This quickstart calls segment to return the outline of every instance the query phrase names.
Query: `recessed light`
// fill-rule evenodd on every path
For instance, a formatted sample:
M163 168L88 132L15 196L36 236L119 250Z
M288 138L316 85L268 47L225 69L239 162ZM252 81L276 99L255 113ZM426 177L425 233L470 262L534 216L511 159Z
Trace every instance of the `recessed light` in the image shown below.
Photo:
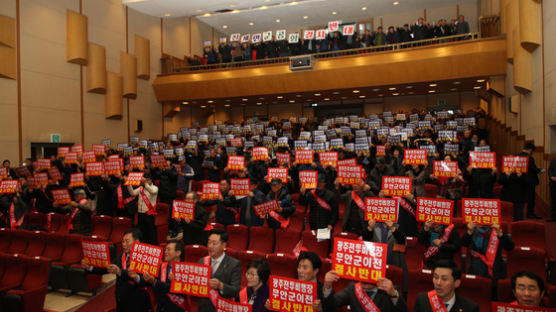
M342 97L340 98L344 100L348 98L344 96L345 97Z
M333 93L334 95L338 95L340 93L338 91L334 91Z
M474 89L481 89L481 86L475 86Z
M268 6L264 5L265 6L261 6L260 9L260 10L264 10L268 9Z
M190 103L187 101L183 101L182 103L183 105L187 105Z
M230 12L233 14L238 13L241 11L236 9Z
M228 102L232 101L229 99L224 100L227 102Z
M280 21L280 19L276 19L276 22L279 23Z
M481 83L485 82L485 79L478 79L480 80L476 80L476 82Z
M259 97L259 100L264 100L264 97Z
M256 105L262 105L262 102L257 102Z
M227 25L223 25L222 27L223 29L227 29L229 27Z
M249 22L249 25L252 26L255 24L253 22Z
M363 10L363 11L367 10L367 7L362 7L361 10Z
M265 0L265 2L270 2L270 0Z
M303 19L308 19L310 17L307 16L303 16Z
M243 106L246 106L246 104L244 103L240 104Z
M284 97L282 96L277 96L278 99L282 99Z
M298 94L295 96L298 98L302 97L302 95Z
M199 10L195 10L200 13L200 12L204 11L201 9L197 9Z
M243 98L242 101L248 101L248 99L247 98Z
M354 90L351 92L355 93L359 93L361 91L357 90Z
M165 16L168 17L172 15L170 13L166 13Z
M435 87L438 85L436 83L432 83L428 85L431 87Z
M289 102L291 103L295 103L295 100L290 100Z
M206 106L205 105L201 105L200 108L206 108Z
M205 17L209 17L213 14L207 13L206 13L201 16Z
M211 104L215 102L213 100L209 100L208 99L207 103Z
M462 83L459 81L454 81L453 83L454 85L458 85Z
M394 93L391 95L396 96L400 95L398 94L400 93Z
M313 94L316 96L320 96L322 94L318 93Z
M404 88L408 89L412 89L414 87L410 85L409 85Z
M337 13L338 12L334 11L333 10L332 15L336 15Z
M292 5L293 6L298 4L298 2L296 1L291 2L289 5Z
M325 101L329 101L331 99L329 98L324 98Z
M364 95L360 95L359 98L365 98L367 96Z
M450 91L457 91L457 88L451 88Z
M226 107L230 107L232 105L228 104L223 105Z
M312 107L316 107L319 105L316 103L312 103L311 105Z
M398 5L399 3L399 1L395 1L394 0L393 5Z
M409 91L408 94L414 94L414 92L413 91Z
M389 88L390 91L393 91L397 89L394 87Z
M372 91L376 92L380 90L379 88L376 88L372 89Z
M429 90L428 93L434 93L437 91L433 90Z
M383 97L385 95L383 94L378 94L378 96Z

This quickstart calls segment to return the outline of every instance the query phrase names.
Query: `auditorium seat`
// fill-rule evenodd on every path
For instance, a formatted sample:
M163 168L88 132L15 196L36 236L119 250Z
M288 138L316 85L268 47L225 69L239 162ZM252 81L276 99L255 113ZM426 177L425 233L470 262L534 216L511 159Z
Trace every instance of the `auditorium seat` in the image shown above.
M261 226L253 226L249 228L249 241L247 250L252 250L261 252L267 254L272 252L274 248L274 231L272 228Z
M546 261L546 251L534 247L516 246L513 250L508 252L507 263L507 276L510 277L514 274L520 271L526 270L535 272L544 279L546 280L547 277L545 265Z
M354 240L358 240L358 236L355 234L347 232L339 232L332 234L332 239L337 238L347 239Z
M498 280L497 285L497 293L498 297L497 297L499 302L511 302L515 300L515 297L512 290L511 285L511 280L509 277L504 279Z
M20 287L24 279L26 272L26 263L22 259L23 255L15 254L13 255L2 255L5 257L5 261L6 269L0 281L0 293L5 292L10 289Z
M46 228L48 232L58 232L61 226L61 219L60 214L52 212L46 214Z
M538 222L526 220L522 221L512 222L510 226L510 230L512 235L512 240L516 246L526 246L538 248L542 250L546 250L546 243L545 224Z
M124 232L132 227L132 221L130 218L120 217L112 218L112 230L108 241L116 246L116 253L121 252L121 243Z
M436 198L436 196L438 193L438 189L439 189L438 185L434 184L429 184L428 182L425 186L426 196L429 198Z
M496 184L495 186L494 184L493 190L493 194L494 198L500 199L501 195L501 193L503 186L501 185Z
M330 259L325 258L321 258L321 260L322 264L317 276L317 280L323 282L324 282L324 278L327 272L329 272L331 269L332 264Z
M32 231L34 232L29 232L28 239L29 239L27 247L25 250L24 254L31 257L39 256L43 255L43 254L45 247L45 233L40 231Z
M325 258L329 258L329 248L330 240L326 240L319 242L317 241L316 234L312 231L307 230L302 233L303 247L310 251L317 253L320 257Z
M267 257L264 253L256 251L248 250L241 250L237 252L237 259L241 261L242 273L241 277L242 285L246 287L246 275L245 275L247 268L248 263L253 259L258 259Z
M68 279L69 289L73 292L92 292L94 296L96 293L96 289L102 285L102 275L98 274L91 274L87 271L82 268L81 263L69 265L68 274ZM83 240L98 242L105 241L105 238L99 236L93 235L94 236L84 237ZM114 258L115 255L110 254L110 259Z
M294 193L290 194L292 198L292 199L296 204L300 202L299 201L300 193Z
M490 311L491 306L492 292L492 283L491 279L479 276L467 274L462 274L461 283L460 287L457 289L457 293L463 296L468 298L472 298L478 304L481 311Z
M408 279L409 281L407 290L408 294L406 302L407 302L407 306L411 309L414 305L417 295L421 292L427 292L433 289L433 276L432 271L427 269L421 270L410 270L408 273Z
M94 235L106 238L107 239L109 238L112 230L112 217L105 215L101 215L99 216L92 216L92 230L91 235Z
M556 307L556 285L546 285L548 286L545 292L545 306L550 307Z
M57 261L61 258L64 251L65 241L65 237L63 234L55 233L49 233L45 235L45 247L42 256L47 258L53 261Z
M31 212L26 214L25 219L25 227L29 229L44 228L46 228L46 214L36 211L35 212Z
M208 255L207 247L202 245L189 245L185 246L185 262L197 263L198 260Z
M424 250L424 246L418 243L417 237L406 237L406 250L405 257L408 270L420 270L422 267Z
M42 311L48 287L48 280L50 264L48 259L41 257L32 257L23 260L26 265L26 275L18 289L12 289L7 292L3 299L3 307L8 311L16 311L29 312Z
M29 239L29 234L28 236L29 231L23 230L14 230L11 236L11 243L6 253L11 254L17 254L15 253L23 254L25 250L27 247Z
M240 224L234 224L226 226L226 231L229 235L229 239L227 245L229 247L233 249L240 250L246 250L247 248L249 235L248 232L248 227L244 225Z
M69 223L70 215L66 214L55 214L57 217L59 221L59 227L57 231L58 233L65 234L69 234L68 221Z
M267 259L269 263L271 269L272 275L276 275L291 278L296 278L297 266L296 267L297 262L297 258L294 256L281 253L277 253L275 254L268 254Z
M66 241L64 249L62 256L59 261L52 262L51 267L51 273L49 283L54 290L61 289L69 289L69 278L68 274L69 266L80 262L82 258L82 248L81 241L83 237L78 234L71 234L66 237Z
M168 204L162 203L157 203L156 206L157 215L155 217L155 224L157 232L157 238L158 244L164 243L167 239L168 227L168 219L170 211Z
M386 276L386 278L390 279L393 283L400 291L400 293L404 292L404 276L403 269L397 266L393 265L387 265Z
M184 191L178 190L176 190L176 200L185 200L185 195L186 195Z
M513 221L513 214L514 206L512 202L504 201L500 201L501 205L501 223L511 224Z
M300 242L301 238L301 232L293 229L276 229L276 234L274 253L284 253L289 255L293 255L293 250L298 243Z
M12 230L5 228L0 228L0 252L6 252L9 248L11 241L11 235L13 232Z
M300 210L296 210L290 217L289 222L290 220L290 224L289 229L301 232L304 230L305 226L305 218L306 214L305 212Z

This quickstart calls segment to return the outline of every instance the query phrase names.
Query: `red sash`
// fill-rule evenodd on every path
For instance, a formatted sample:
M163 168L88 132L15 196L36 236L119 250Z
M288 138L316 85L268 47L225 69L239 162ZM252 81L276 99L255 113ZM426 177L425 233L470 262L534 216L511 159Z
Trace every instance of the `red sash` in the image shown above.
M55 213L51 212L47 214L47 231L50 232L51 232L52 215Z
M140 194L145 204L148 208L147 215L155 215L157 214L156 211L155 207L154 207L145 193L142 186L141 188L140 186Z
M352 191L352 199L357 205L357 206L363 210L365 210L365 206L363 200L359 197L361 196L357 195L355 191Z
M239 295L240 303L244 304L248 304L248 298L247 291L247 287L245 287L240 290Z
M492 271L499 243L499 240L497 235L497 231L492 230L487 247L486 253L487 254L483 255L471 249L471 256L481 259L487 266L489 271L490 276L493 277L493 271Z
M355 294L358 300L359 304L360 304L364 311L369 312L380 312L380 311L369 296L364 291L360 282L359 282L355 284Z
M428 292L429 303L431 307L433 312L448 312L448 311L445 305L442 301L437 295L435 290L432 290Z
M209 298L211 301L214 307L217 307L217 303L219 296L219 295L218 291L214 289L210 289L209 292ZM203 264L206 265L211 266L211 260L210 256L205 256L203 259Z
M79 211L79 208L75 208L71 214L70 217L67 222L67 227L68 231L73 230L74 227L73 226L72 222L74 218Z
M446 243L451 235L451 233L454 227L454 224L450 224L445 230L443 235L440 238L440 242L441 240L442 244ZM429 248L425 251L424 255L425 261L427 260L434 255L439 251L439 247L437 246L429 246Z
M121 185L120 184L117 188L117 197L118 201L117 206L118 209L123 210L125 206L126 205L133 201L136 197L134 196L127 197L124 201L123 197L123 193Z
M391 198L394 198L398 200L399 205L403 208L409 213L415 217L416 213L413 207L407 202L402 198L398 196L394 196Z
M123 270L126 270L127 268L126 255L127 254L123 253L122 254L121 262Z
M281 226L281 228L286 229L289 225L289 220L285 218L280 215L275 211L270 211L269 214L272 218L279 222Z
M13 202L12 201L10 208L10 226L12 230L17 228L17 227L21 226L24 220L24 215L17 221L16 222L15 215L15 206Z
M326 210L329 211L331 211L331 209L330 205L316 194L316 190L312 190L311 193L312 195L320 206Z
M185 297L183 296L178 295L170 293L166 293L166 294L168 298L172 303L180 308L185 311L189 311L189 305ZM167 271L168 263L164 261L161 265L161 274L160 278L161 282L166 282L167 278Z

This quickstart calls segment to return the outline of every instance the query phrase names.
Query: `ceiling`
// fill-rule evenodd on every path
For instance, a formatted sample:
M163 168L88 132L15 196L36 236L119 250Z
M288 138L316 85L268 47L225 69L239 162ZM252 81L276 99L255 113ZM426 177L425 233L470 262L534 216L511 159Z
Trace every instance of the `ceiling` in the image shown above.
M171 18L187 16L196 16L202 21L228 35L234 33L251 33L282 29L300 29L310 27L320 27L331 21L353 22L366 20L383 15L414 11L429 7L448 6L466 3L474 2L478 0L297 0L198 0L122 0L123 4L133 9L152 16Z

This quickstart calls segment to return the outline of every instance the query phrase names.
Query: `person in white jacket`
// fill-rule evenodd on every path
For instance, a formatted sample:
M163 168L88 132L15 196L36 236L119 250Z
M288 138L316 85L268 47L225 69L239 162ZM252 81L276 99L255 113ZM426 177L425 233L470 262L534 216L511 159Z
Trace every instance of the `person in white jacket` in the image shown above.
M151 174L145 173L142 179L141 186L135 189L130 185L127 186L131 196L138 196L138 222L137 227L141 230L143 237L143 242L148 244L157 245L157 233L155 225L156 205L157 201L158 187L153 183Z

